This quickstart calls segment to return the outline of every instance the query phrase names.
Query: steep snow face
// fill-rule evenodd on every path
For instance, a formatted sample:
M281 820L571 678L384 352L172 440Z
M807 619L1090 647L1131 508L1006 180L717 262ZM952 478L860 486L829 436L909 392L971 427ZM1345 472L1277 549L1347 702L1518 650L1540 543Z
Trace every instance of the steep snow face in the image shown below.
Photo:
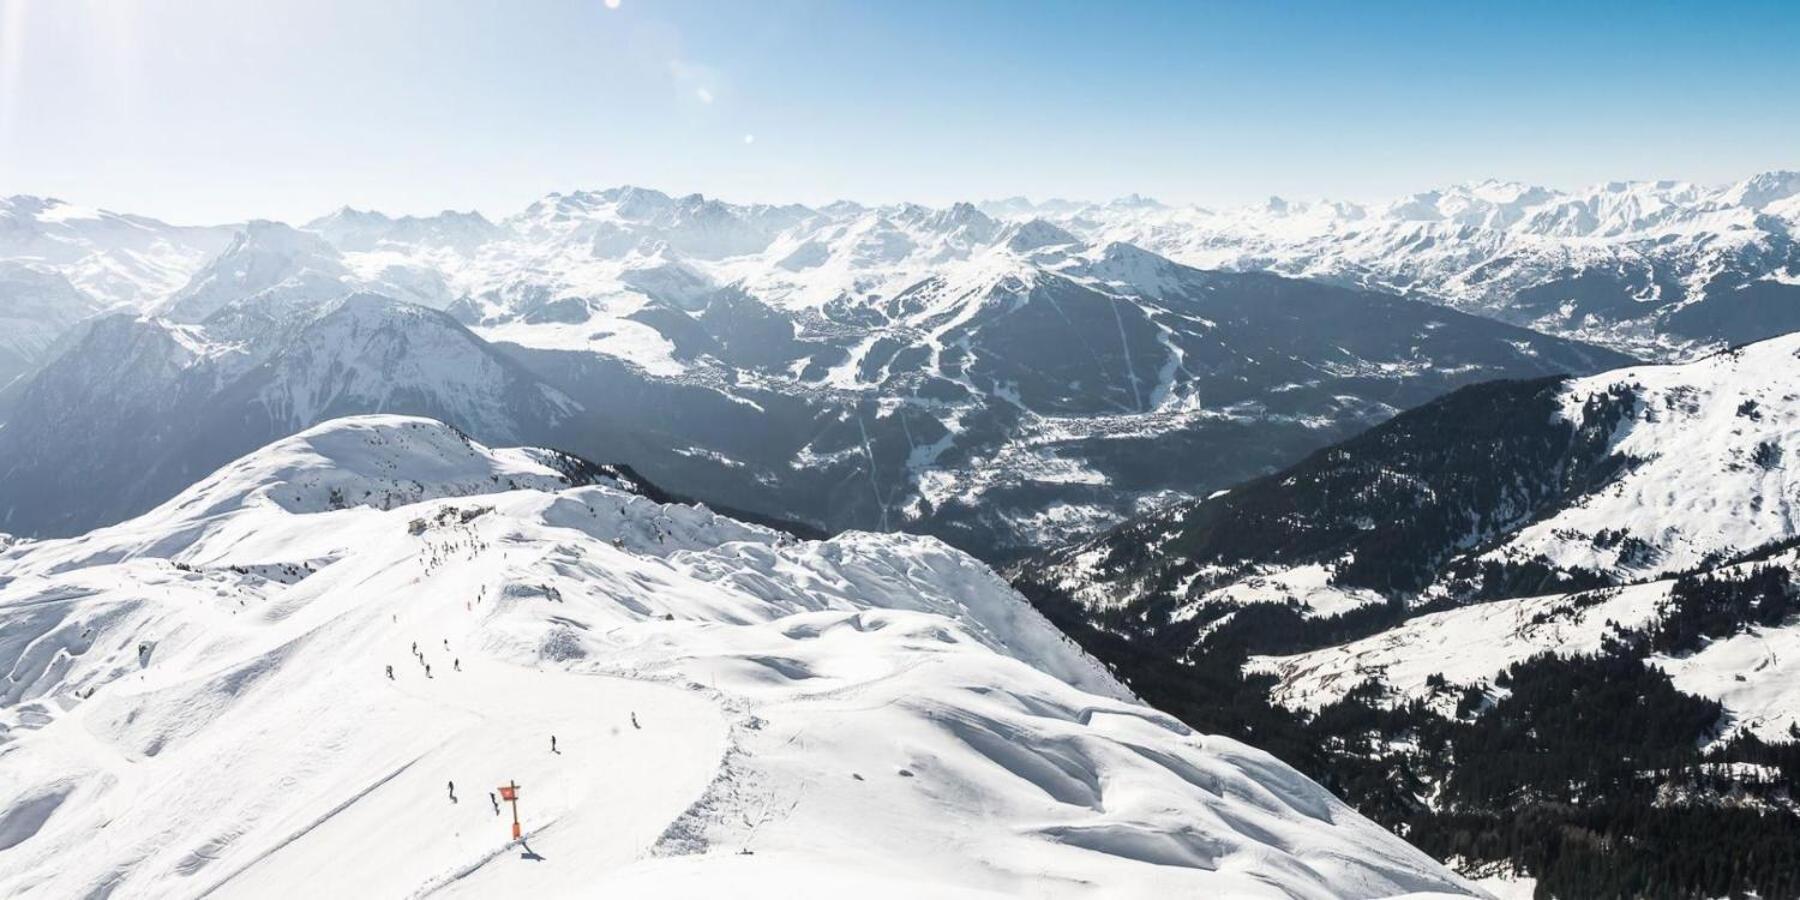
M44 535L72 535L150 509L230 459L269 441L336 416L377 411L428 415L488 437L552 442L552 431L580 410L577 404L510 360L443 313L361 292L308 307L267 307L261 294L219 310L203 325L179 325L160 319L113 316L96 320L70 349L20 387L6 427L0 430L0 457L9 461L0 485L0 520L9 530Z
M79 322L99 311L99 304L75 288L61 274L30 268L13 262L0 262L0 389L46 362L52 357L54 344Z
M335 249L319 237L279 223L260 221L249 223L222 252L159 308L159 314L177 322L198 323L231 304L256 296L259 306L301 308L344 293L350 274Z
M142 311L182 286L190 276L232 240L232 227L180 227L143 217L84 208L52 198L14 196L0 199L0 259L61 276L100 305Z
M1789 335L1725 352L1685 365L1635 367L1570 381L1562 394L1563 416L1578 420L1588 397L1612 393L1630 398L1631 408L1614 432L1607 451L1623 461L1621 473L1565 507L1526 526L1481 558L1495 560L1545 559L1560 569L1588 569L1620 581L1683 570L1800 534L1800 388L1800 335Z
M45 365L81 322L108 310L142 311L176 289L231 238L228 228L180 228L146 218L81 208L56 199L18 196L0 198L0 390Z
M719 891L757 877L780 879L783 895L821 896L846 889L941 896L1148 896L1179 892L1237 896L1350 897L1474 890L1267 755L1229 740L1200 736L1138 702L979 563L928 538L851 534L814 544L689 507L657 505L618 480L574 487L544 452L492 450L430 420L370 417L331 422L237 461L150 515L81 537L0 548L0 659L11 673L0 702L0 889L10 896L261 896L293 890L374 895ZM516 780L525 841L511 842L505 812L485 794Z
M575 403L497 354L459 324L442 313L361 292L349 296L297 333L264 367L250 375L246 385L255 389L255 401L281 426L292 430L344 413L401 408L430 411L473 431L501 439L520 439L527 430L554 427L562 416L576 409Z
M1201 268L1259 270L1416 295L1557 334L1598 342L1641 356L1686 357L1722 344L1755 340L1800 328L1800 247L1793 238L1800 227L1800 173L1772 171L1717 189L1676 182L1611 182L1571 193L1494 180L1430 191L1378 205L1272 200L1258 206L1231 210L1125 205L1052 207L1040 213L1093 240L1123 240Z

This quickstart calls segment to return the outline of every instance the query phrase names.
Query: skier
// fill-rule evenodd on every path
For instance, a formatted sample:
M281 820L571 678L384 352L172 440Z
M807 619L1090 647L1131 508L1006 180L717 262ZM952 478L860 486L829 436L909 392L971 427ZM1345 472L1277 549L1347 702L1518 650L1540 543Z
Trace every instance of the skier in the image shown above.
M425 664L425 673L427 678L431 678L431 668L429 664Z
M490 791L489 794L491 803L493 807L496 816L500 815L500 808L498 805L497 799L494 793Z
M416 639L412 644L412 651L415 655L415 656L419 655L418 645Z
M460 659L458 658L453 661L453 667L455 671L460 672Z
M557 746L557 741L555 736L551 734L550 743L550 748L553 753L558 753Z
M631 721L635 729L641 730L641 729L634 711L632 711L630 715Z
M455 794L453 781L447 781L449 799L454 803L458 802Z
M394 676L393 669L391 664L385 666L386 671L386 675L390 680L394 680Z

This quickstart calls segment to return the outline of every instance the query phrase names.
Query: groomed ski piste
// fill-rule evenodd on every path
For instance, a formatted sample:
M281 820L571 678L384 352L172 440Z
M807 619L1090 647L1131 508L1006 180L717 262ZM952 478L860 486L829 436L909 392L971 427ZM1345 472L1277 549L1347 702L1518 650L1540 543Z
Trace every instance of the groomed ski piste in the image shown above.
M1267 754L1228 739L1200 735L1142 704L980 563L930 538L853 533L813 543L688 506L657 504L621 480L575 486L545 451L488 449L434 420L372 415L331 421L239 459L145 516L71 540L0 543L0 892L7 897L794 897L1175 896L1336 898L1480 892ZM489 793L516 781L524 840L512 840L510 810Z

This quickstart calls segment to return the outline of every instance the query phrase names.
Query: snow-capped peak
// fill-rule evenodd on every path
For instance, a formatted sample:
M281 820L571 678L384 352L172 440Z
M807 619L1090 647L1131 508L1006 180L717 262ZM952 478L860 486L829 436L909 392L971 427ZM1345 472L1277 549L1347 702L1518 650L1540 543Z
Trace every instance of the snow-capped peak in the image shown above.
M352 277L336 249L320 236L276 222L256 220L247 224L237 234L229 246L160 307L159 313L178 322L199 322L233 302L263 293L287 306L310 302L341 292Z
M1725 191L1720 200L1727 205L1740 206L1759 211L1773 203L1800 195L1800 171L1783 170L1760 173L1733 185Z
M555 490L572 485L569 466L551 452L532 448L492 450L440 421L415 416L369 415L328 420L238 459L125 527L128 532L156 528L193 539L187 529L207 524L221 515L265 505L298 514L353 507L391 508L433 498L465 496L511 489ZM172 553L174 548L165 542L157 547L159 553Z
M1047 247L1071 245L1081 243L1079 238L1066 230L1041 218L1034 218L1006 226L1005 245L1014 252L1023 253Z

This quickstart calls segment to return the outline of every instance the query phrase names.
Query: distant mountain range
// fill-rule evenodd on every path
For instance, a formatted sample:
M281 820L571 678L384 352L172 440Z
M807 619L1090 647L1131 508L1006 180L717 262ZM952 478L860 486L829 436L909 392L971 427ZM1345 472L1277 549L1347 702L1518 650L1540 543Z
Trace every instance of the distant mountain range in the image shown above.
M1605 183L1574 192L1499 181L1457 185L1375 204L1280 199L1232 210L1170 205L1134 196L1103 203L1013 199L933 208L914 205L742 205L633 187L550 195L498 223L472 212L400 217L345 208L303 226L343 252L361 278L385 278L412 298L440 306L467 299L470 317L498 320L527 316L545 304L575 296L592 304L633 290L667 299L733 284L779 306L803 308L873 293L896 294L936 266L991 243L1001 231L1029 226L1018 241L1056 244L1059 232L1091 244L1128 243L1187 265L1208 270L1262 271L1416 297L1647 357L1688 358L1715 345L1759 339L1800 327L1792 302L1800 277L1794 234L1800 219L1800 172L1774 171L1713 187L1673 181ZM149 311L179 288L242 227L188 228L21 195L0 201L0 258L59 273L97 305Z
M628 188L550 196L498 225L472 213L401 219L346 209L299 229L266 221L239 226L180 286L156 294L151 283L86 301L112 318L61 316L84 323L34 341L42 360L0 394L0 453L15 462L0 474L0 524L19 534L73 534L148 508L228 458L333 415L400 411L442 418L486 440L547 443L630 464L697 497L821 527L928 531L990 559L1007 559L1107 527L1156 505L1208 493L1265 471L1460 385L1491 378L1595 371L1631 361L1610 351L1396 296L1255 273L1202 272L1126 243L1094 243L1041 218L1005 222L975 208L747 206ZM139 249L114 240L117 216L14 199L18 230L57 236L88 269ZM215 232L171 229L157 239L194 257ZM46 279L76 265L30 264Z
M1499 180L1454 186L1379 204L1286 201L1276 197L1259 206L1219 211L1135 201L1080 206L1058 203L1041 208L1015 202L995 206L1015 214L1040 214L1092 240L1129 242L1200 268L1262 271L1392 292L1607 346L1645 358L1686 359L1724 343L1741 343L1800 329L1800 172L1777 170L1717 188L1672 181L1610 182L1572 193Z

